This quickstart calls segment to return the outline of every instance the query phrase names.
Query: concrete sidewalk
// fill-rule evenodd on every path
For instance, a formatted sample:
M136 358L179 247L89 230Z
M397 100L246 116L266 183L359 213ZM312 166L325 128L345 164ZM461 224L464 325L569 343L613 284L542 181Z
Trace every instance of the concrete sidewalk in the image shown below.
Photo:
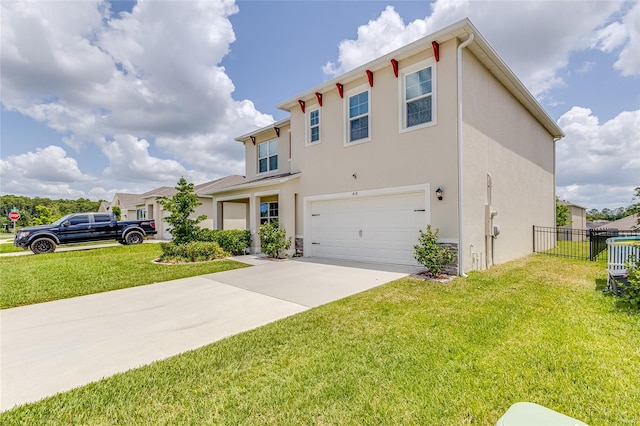
M411 268L377 266L351 263L336 264L294 260L280 262L260 259L253 256L241 256L234 259L250 264L254 267L189 278L0 311L1 336L0 363L0 410L4 410L89 383L96 380L184 352L341 298L364 291L402 277L412 272Z

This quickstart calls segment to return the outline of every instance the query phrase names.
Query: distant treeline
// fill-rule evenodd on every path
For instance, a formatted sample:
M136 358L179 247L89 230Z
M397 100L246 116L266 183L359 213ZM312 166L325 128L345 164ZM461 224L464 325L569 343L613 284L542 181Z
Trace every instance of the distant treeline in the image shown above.
M71 213L88 212L96 212L102 201L93 201L82 198L74 200L61 199L55 200L37 197L33 198L23 196L9 195L2 195L0 198L0 222L3 228L12 227L12 223L7 214L14 208L18 210L21 216L16 225L17 228L50 223L61 217Z
M619 207L613 210L605 208L600 211L596 209L591 209L586 212L586 217L587 221L602 220L614 221L635 214L640 214L640 185L634 189L634 193L632 199L635 203L626 207ZM637 222L640 226L640 217Z
M635 213L637 209L633 206L626 207L620 207L612 210L607 208L605 208L600 211L596 209L587 210L586 217L588 221L600 220L604 220L613 221L623 218Z

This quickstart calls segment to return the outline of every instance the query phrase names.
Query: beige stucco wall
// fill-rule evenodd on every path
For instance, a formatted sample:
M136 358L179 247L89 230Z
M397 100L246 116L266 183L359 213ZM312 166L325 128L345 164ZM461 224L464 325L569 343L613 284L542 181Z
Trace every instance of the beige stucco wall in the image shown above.
M472 54L465 50L463 54L463 131L464 155L463 160L464 204L463 208L464 224L464 263L466 271L477 266L473 264L474 255L486 262L487 256L491 259L491 238L485 240L485 206L488 202L487 174L491 174L492 188L491 195L492 209L498 213L493 222L500 227L501 233L494 241L494 263L500 263L532 253L532 226L555 226L555 188L554 175L555 151L553 138L542 126L477 60Z
M247 204L238 202L224 202L222 208L224 212L223 219L222 229L237 230L247 230Z
M455 43L451 41L440 45L440 61L436 65L436 82L437 124L426 128L403 132L399 131L399 87L400 79L395 77L391 64L375 72L370 104L370 131L371 141L347 146L344 145L346 100L350 91L356 88L369 89L365 73L359 80L344 85L345 96L342 100L336 88L323 93L323 105L321 109L321 142L305 147L306 116L298 107L291 110L292 157L291 172L302 171L302 176L297 183L297 235L303 235L303 197L336 193L356 193L360 191L425 184L430 184L432 188L442 187L446 194L443 201L438 201L433 193L429 194L431 207L430 215L432 224L440 229L440 236L445 239L457 239L457 228L455 216L457 194L456 143L456 98L451 95L455 89ZM425 44L425 51L399 63L400 70L417 62L432 58L432 50ZM306 112L318 106L315 98L306 100Z

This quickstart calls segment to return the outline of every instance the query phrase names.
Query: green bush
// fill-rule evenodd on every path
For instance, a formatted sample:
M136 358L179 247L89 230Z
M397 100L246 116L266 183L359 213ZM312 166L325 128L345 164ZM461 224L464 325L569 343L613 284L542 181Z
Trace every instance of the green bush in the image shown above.
M205 261L224 258L230 255L215 242L192 241L184 244L177 244L172 242L160 244L162 252L159 260L170 262L188 262Z
M440 273L442 269L452 263L456 259L456 254L447 247L443 247L439 245L437 236L439 229L434 232L431 229L431 225L427 225L426 232L420 230L418 244L414 245L414 257L416 261L425 267L429 273L436 275Z
M288 250L291 245L291 239L286 237L286 231L280 228L278 222L275 221L270 223L265 224L260 227L259 233L261 244L261 251L271 258L280 258L284 255L283 251Z
M640 312L640 259L628 262L627 267L629 272L628 281L628 285L624 286L621 296L617 300L617 305L622 308L636 312Z
M246 248L250 247L252 238L249 230L221 230L201 229L198 233L197 238L199 241L212 242L216 242L224 251L234 255L238 255L243 254Z

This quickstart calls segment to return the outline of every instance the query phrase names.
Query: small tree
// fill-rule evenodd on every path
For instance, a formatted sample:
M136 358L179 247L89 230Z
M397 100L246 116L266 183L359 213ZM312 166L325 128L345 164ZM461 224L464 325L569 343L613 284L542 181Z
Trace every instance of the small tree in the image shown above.
M433 233L430 223L426 228L426 232L420 230L418 244L414 245L414 257L419 263L425 267L430 274L435 275L439 274L441 270L453 262L457 255L448 248L439 245L437 235L440 229L436 229Z
M121 219L121 208L118 206L113 206L111 209L113 214L115 215L117 221L120 221Z
M165 220L170 226L168 230L172 235L174 244L182 244L197 240L199 231L197 224L206 219L207 215L202 215L192 220L191 216L195 211L196 207L202 204L194 191L194 185L181 177L176 187L177 193L172 197L163 197L158 203L171 213Z
M556 227L560 227L568 224L571 222L569 219L570 212L568 206L560 203L559 197L556 197Z
M264 224L260 228L259 233L262 252L273 258L280 258L283 254L282 252L289 249L291 245L291 239L286 237L286 231L280 228L278 222L274 220L274 222Z
M637 226L634 228L639 229L640 227L640 186L635 188L635 192L634 197L631 199L637 202L627 208L627 213L630 214L637 214Z

